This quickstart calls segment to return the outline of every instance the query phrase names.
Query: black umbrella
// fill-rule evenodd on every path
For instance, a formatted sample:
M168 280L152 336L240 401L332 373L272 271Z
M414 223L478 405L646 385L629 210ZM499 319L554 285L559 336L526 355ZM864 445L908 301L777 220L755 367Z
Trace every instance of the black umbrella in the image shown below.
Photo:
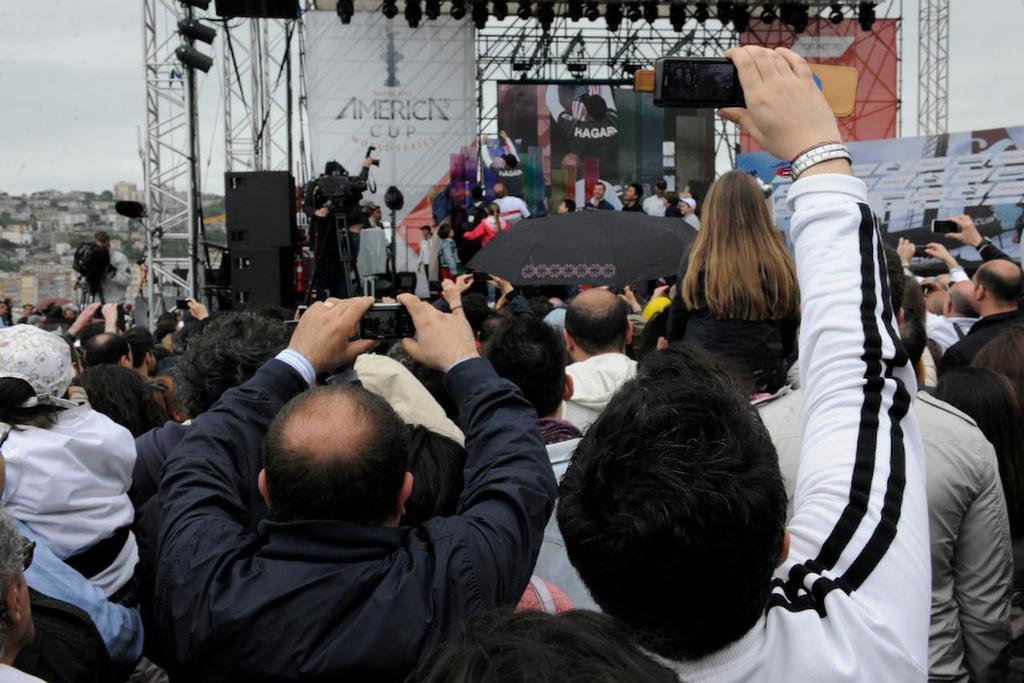
M681 219L656 217L640 213L597 210L578 212L522 221L498 235L469 262L469 268L495 274L517 285L571 285L584 284L622 286L677 274L682 257L696 236L696 231Z

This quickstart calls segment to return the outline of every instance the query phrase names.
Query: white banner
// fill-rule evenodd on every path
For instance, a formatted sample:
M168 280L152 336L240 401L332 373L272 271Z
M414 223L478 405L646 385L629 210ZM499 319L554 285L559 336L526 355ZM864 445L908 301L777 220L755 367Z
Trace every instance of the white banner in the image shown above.
M305 14L307 33L307 83L311 141L316 173L322 172L325 162L336 159L355 176L368 147L374 145L382 166L371 169L372 178L377 182L377 193L364 195L383 207L384 191L392 184L403 192L406 204L398 219L414 214L415 226L430 222L428 190L449 180L450 155L473 144L476 124L475 51L472 23L444 17L421 23L418 29L410 29L401 15L390 21L379 12L356 12L349 25L342 25L334 12L316 11Z

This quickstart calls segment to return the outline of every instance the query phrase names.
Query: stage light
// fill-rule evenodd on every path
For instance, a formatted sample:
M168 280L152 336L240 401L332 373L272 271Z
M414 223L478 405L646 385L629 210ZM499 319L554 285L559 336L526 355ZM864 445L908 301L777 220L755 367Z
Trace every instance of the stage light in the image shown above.
M632 22L636 22L640 20L642 16L640 5L638 2L629 2L627 6L626 18Z
M792 27L795 33L800 34L805 31L809 23L808 6L798 4L794 6L792 16Z
M844 18L842 8L839 4L832 4L830 7L830 11L829 20L831 23L836 25L842 22Z
M398 13L398 9L396 0L384 0L382 10L383 15L388 19L394 19Z
M779 18L783 24L793 24L793 15L795 7L795 3L791 2L782 2L779 7Z
M492 4L492 14L496 20L501 21L505 20L508 15L508 6L506 0L495 0Z
M607 30L614 32L619 29L623 17L622 12L621 4L617 2L609 2L606 7L605 19L606 19Z
M655 1L647 1L643 3L643 16L646 22L652 25L659 17L658 3Z
M530 19L532 15L532 11L529 2L520 2L517 11L517 15L520 19L525 20Z
M766 3L762 9L761 18L762 22L766 24L771 24L776 21L777 17L774 5L771 3Z
M717 16L720 22L724 25L732 21L733 3L731 0L720 0L717 5Z
M583 16L583 0L568 0L566 7L566 15L571 21L576 22L580 21Z
M202 10L206 10L209 8L210 0L181 0L181 3L184 5L193 7Z
M876 3L874 2L860 2L858 9L858 20L863 31L871 31L876 19L875 9Z
M194 19L183 19L178 22L179 33L185 37L194 40L198 40L211 45L217 34L216 30L210 27L205 25Z
M488 18L488 10L486 0L474 0L472 3L471 13L472 21L477 29L482 29L486 26Z
M697 22L703 25L709 17L709 11L707 2L697 2L695 8L694 16Z
M336 11L342 24L349 24L354 13L354 6L352 0L339 0L337 4Z
M682 32L686 19L686 13L685 6L682 2L671 3L669 10L669 19L674 31L678 32Z
M734 7L732 15L732 20L736 33L742 33L746 32L749 26L749 8L746 4L740 3Z
M439 18L441 10L441 4L440 0L426 0L425 9L425 14L429 20L436 20Z
M599 6L597 2L588 2L586 5L585 15L588 21L592 22L596 21L600 16L600 10Z
M176 49L176 55L179 61L186 66L197 69L205 73L209 71L213 63L213 59L190 46L186 45L182 45Z
M466 13L465 4L465 0L452 0L451 4L450 13L451 17L456 20L460 20L464 18Z
M419 0L407 0L405 10L405 18L410 28L417 28L422 18L423 14Z
M548 1L538 3L537 12L537 18L543 32L547 33L550 29L555 19L555 15L554 2Z

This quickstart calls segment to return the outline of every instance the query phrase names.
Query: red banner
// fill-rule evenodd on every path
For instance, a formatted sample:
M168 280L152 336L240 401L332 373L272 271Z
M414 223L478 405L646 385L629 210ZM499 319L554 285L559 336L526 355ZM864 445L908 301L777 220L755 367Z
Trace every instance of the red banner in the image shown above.
M752 22L750 29L741 36L740 41L742 45L759 45L767 47L789 47L812 63L851 66L857 69L859 77L854 115L839 121L843 140L854 141L894 138L896 134L899 101L898 84L898 68L897 19L880 19L875 21L872 31L863 31L856 19L847 19L836 25L826 19L818 18L811 21L805 31L797 36L789 26L778 21L768 24ZM761 149L744 134L741 141L742 151L750 153Z

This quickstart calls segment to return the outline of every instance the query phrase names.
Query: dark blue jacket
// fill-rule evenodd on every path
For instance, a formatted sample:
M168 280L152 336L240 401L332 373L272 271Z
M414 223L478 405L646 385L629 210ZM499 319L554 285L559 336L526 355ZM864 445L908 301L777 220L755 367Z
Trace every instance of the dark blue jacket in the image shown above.
M556 495L556 484L536 423L536 413L514 385L498 376L487 361L473 358L460 364L445 375L447 389L458 402L468 452L458 516L434 519L419 528L378 528L343 522L312 521L284 523L263 520L255 533L246 532L246 502L262 465L260 445L267 425L284 403L307 388L297 373L284 363L271 359L248 383L226 392L215 407L197 419L165 465L160 489L161 527L155 598L159 636L173 661L167 663L174 681L400 680L468 617L489 607L516 604L529 580Z

